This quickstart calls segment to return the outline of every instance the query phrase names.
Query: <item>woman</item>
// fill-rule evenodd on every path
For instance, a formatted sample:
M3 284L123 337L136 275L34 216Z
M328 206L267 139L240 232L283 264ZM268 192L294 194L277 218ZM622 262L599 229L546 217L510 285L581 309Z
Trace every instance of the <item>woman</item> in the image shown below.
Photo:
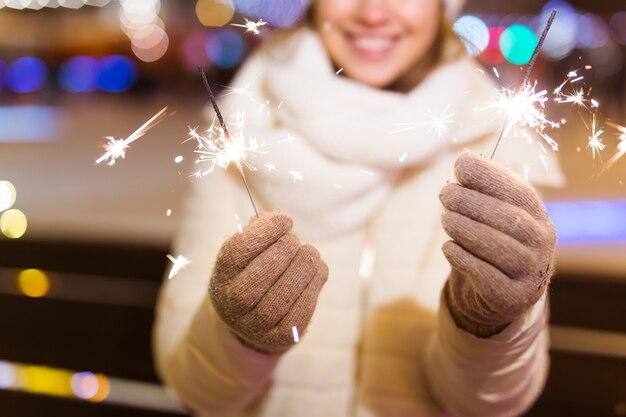
M546 287L552 273L555 234L535 190L506 168L522 170L548 184L559 183L558 168L545 171L537 165L536 153L519 139L506 139L499 151L505 169L463 148L486 152L501 122L493 115L474 110L489 101L492 85L460 49L446 22L461 6L450 0L316 0L309 23L284 33L277 33L251 56L232 84L246 89L246 94L226 96L221 104L225 114L246 111L245 133L267 143L266 152L252 161L258 169L247 177L262 214L225 241L235 228L234 215L250 214L250 204L239 178L231 172L214 172L196 183L174 250L192 259L192 264L163 286L154 337L159 374L184 405L202 415L297 416L515 416L527 410L542 390L547 370ZM259 111L259 103L275 104L273 112ZM404 130L397 125L415 121L415 129ZM439 124L427 123L433 115L442 116Z

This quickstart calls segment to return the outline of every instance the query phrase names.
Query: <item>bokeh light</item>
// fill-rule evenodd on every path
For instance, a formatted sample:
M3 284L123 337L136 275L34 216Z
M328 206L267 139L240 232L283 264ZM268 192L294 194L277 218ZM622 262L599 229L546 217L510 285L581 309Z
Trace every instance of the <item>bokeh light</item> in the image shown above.
M11 207L14 203L16 199L16 190L14 186L11 182L7 181L0 181L0 212L4 211Z
M237 66L241 61L245 52L245 44L240 34L235 29L226 28L218 31L208 38L205 46L207 55L216 65L222 68L232 68Z
M626 46L626 11L621 11L616 13L611 17L610 22L610 28L611 34L613 38L616 42Z
M4 89L4 87L8 84L9 72L9 65L4 61L0 59L0 91Z
M463 43L467 51L470 56L476 56L483 52L486 49L489 42L489 31L487 25L478 17L466 15L457 19L453 25L453 30L459 37Z
M29 392L34 393L47 394L65 396L72 395L71 386L70 382L72 373L68 371L41 366L24 366L22 370L26 379L24 388Z
M48 292L50 288L50 281L47 275L42 271L38 269L27 269L20 272L18 276L18 286L20 290L24 295L35 298L45 296Z
M601 48L590 48L585 50L585 55L593 65L594 70L602 75L609 76L616 74L622 68L624 60L623 54L620 48L613 42L609 42Z
M72 390L77 397L84 399L90 399L95 396L98 392L99 388L99 384L98 379L93 373L89 372L81 372L73 375L71 379L71 386Z
M586 13L578 16L578 27L576 41L576 46L579 48L598 48L606 45L609 39L609 29L607 24L604 19L597 15L592 13Z
M88 56L77 56L66 61L61 67L59 76L59 80L62 87L71 92L83 93L84 92L91 92L97 89L98 85L98 62L95 58Z
M185 38L180 51L184 63L187 68L196 71L198 66L205 68L212 64L206 52L205 47L208 37L206 33L202 31L196 31L191 33Z
M169 38L166 32L158 25L147 25L135 31L131 37L131 46L133 51L138 58L145 62L153 62L161 58L167 51L169 44Z
M310 1L306 0L295 1L273 0L266 0L262 1L256 0L234 0L235 10L240 13L252 17L261 18L274 26L281 27L291 26L303 16L309 7Z
M198 0L195 7L196 15L198 19L204 26L213 27L220 27L226 25L232 18L234 14L234 6L231 0Z
M4 361L0 361L0 389L11 388L16 382L16 374L15 367L11 363Z
M11 90L18 93L28 93L33 92L41 88L45 83L47 78L48 72L46 65L41 59L30 56L19 58L12 62L8 79L8 83Z
M545 56L553 60L559 60L570 54L575 46L578 16L576 11L570 4L565 1L559 0L554 0L547 3L542 10L541 14L537 18L533 20L533 28L538 37L543 31L553 8L558 12L542 46L541 52Z
M510 26L501 34L499 44L502 55L510 62L517 65L523 65L528 63L531 57L533 52L537 45L538 41L534 33L529 27L519 24L515 24Z
M497 27L489 27L489 41L487 47L479 57L482 61L488 64L498 64L503 62L504 58L501 52L499 44L500 37L504 30L504 27L495 26Z
M120 92L128 90L135 82L137 77L137 71L136 64L128 58L120 55L113 55L102 58L99 63L100 65L100 71L98 77L98 86L103 90L109 92Z
M11 209L4 212L0 217L0 230L6 237L11 238L19 238L23 236L26 231L27 227L27 221L26 217L23 212L17 209Z

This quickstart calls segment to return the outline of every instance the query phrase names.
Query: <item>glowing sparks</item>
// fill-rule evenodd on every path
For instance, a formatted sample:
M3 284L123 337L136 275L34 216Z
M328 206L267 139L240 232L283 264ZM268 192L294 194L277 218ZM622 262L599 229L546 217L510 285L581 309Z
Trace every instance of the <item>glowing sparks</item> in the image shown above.
M277 171L276 165L275 164L267 163L263 165L267 168L268 172Z
M611 157L601 168L596 175L600 175L607 170L626 154L626 127L611 122L607 122L607 124L616 129L619 132L617 150L616 154Z
M495 99L485 106L478 109L481 110L495 108L507 122L502 135L508 135L512 130L514 134L532 140L532 136L528 129L530 129L540 136L543 140L551 146L553 150L558 150L558 145L545 130L548 128L559 128L560 124L547 118L544 111L546 102L548 99L547 91L543 90L538 92L535 90L536 82L532 84L526 83L517 92L508 88L495 89L493 93Z
M227 138L224 129L214 124L203 134L198 133L195 129L189 128L189 139L195 140L198 148L194 151L199 154L196 164L208 162L209 168L202 170L196 172L195 176L204 176L212 172L217 167L226 169L232 164L236 165L240 172L243 172L243 165L252 171L257 170L251 162L254 157L262 153L259 145L255 139L247 137L243 133L243 126L244 114L239 112L235 116L235 121L230 124L236 129L231 131L231 136Z
M399 162L402 163L405 161L408 155L409 154L405 153L399 158Z
M168 275L168 279L170 279L177 275L181 270L191 263L189 259L184 256L180 255L175 257L169 254L165 256L172 262L172 266Z
M296 326L293 326L292 328L293 340L297 343L300 341L298 331Z
M246 29L246 33L250 32L256 35L260 34L259 28L268 24L260 18L258 21L251 21L244 17L245 23L243 24L231 24L231 26L241 27Z
M373 176L375 175L375 173L367 170L363 170L363 169L359 171L361 173L366 175Z
M338 75L343 71L343 68L339 68L341 69L337 70L335 74Z
M184 158L182 158L184 157L180 155L176 157L175 156L174 162L178 164L178 163L182 162Z
M401 128L391 132L393 134L424 126L429 126L427 133L435 131L438 137L441 137L448 129L448 124L454 123L453 117L456 114L452 113L448 113L449 105L444 108L441 114L437 115L430 110L428 110L428 115L429 120L425 121L415 122L400 123L396 126L402 126Z
M172 211L171 209L167 209L166 211L166 215L167 217L171 216L172 212Z
M291 170L289 170L288 173L292 176L293 182L294 183L303 181L303 177L301 173L297 171Z
M167 105L157 113L135 131L131 135L124 139L116 139L110 136L105 138L109 140L104 146L106 152L96 160L97 164L107 160L107 165L113 166L118 158L125 158L126 151L132 142L143 136L148 130L156 125L164 118L167 109Z
M555 99L559 103L572 103L582 107L586 107L585 101L589 101L585 97L584 90L583 92L582 88L572 94L566 94L562 93Z
M597 129L597 122L595 113L592 118L591 131L591 135L588 139L588 143L587 147L592 149L592 156L595 161L596 154L597 154L605 148L605 145L603 144L601 136L604 132L602 129Z

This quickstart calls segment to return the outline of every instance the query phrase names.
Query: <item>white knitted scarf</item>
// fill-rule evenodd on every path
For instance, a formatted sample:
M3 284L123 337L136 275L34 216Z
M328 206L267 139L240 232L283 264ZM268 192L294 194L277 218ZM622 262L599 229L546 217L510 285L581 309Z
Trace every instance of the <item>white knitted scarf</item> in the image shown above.
M410 92L405 94L376 89L353 81L336 73L318 36L308 28L301 28L284 34L277 34L250 57L230 86L243 90L227 92L221 103L225 116L245 111L245 134L264 144L265 153L251 161L258 170L246 174L254 195L265 210L280 208L294 216L297 231L306 239L328 237L363 224L374 212L378 211L403 171L408 168L425 169L438 153L492 133L499 127L494 118L486 114L479 118L474 109L488 101L491 88L491 81L479 71L471 59L465 58L444 62ZM442 133L429 122L443 114L451 115L443 125L445 129ZM394 133L411 122L417 123L417 127Z

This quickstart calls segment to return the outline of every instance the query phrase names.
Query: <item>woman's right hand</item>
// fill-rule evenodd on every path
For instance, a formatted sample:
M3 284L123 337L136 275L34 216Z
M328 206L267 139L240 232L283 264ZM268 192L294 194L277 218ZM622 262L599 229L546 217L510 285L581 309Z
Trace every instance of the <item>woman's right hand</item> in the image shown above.
M263 213L249 223L243 230L227 239L220 249L210 284L210 293L215 309L234 334L247 345L268 353L284 352L296 343L293 328L302 336L314 312L319 293L328 276L328 268L315 248L310 245L301 245L297 236L291 232L293 221L289 215L277 211L270 213Z

